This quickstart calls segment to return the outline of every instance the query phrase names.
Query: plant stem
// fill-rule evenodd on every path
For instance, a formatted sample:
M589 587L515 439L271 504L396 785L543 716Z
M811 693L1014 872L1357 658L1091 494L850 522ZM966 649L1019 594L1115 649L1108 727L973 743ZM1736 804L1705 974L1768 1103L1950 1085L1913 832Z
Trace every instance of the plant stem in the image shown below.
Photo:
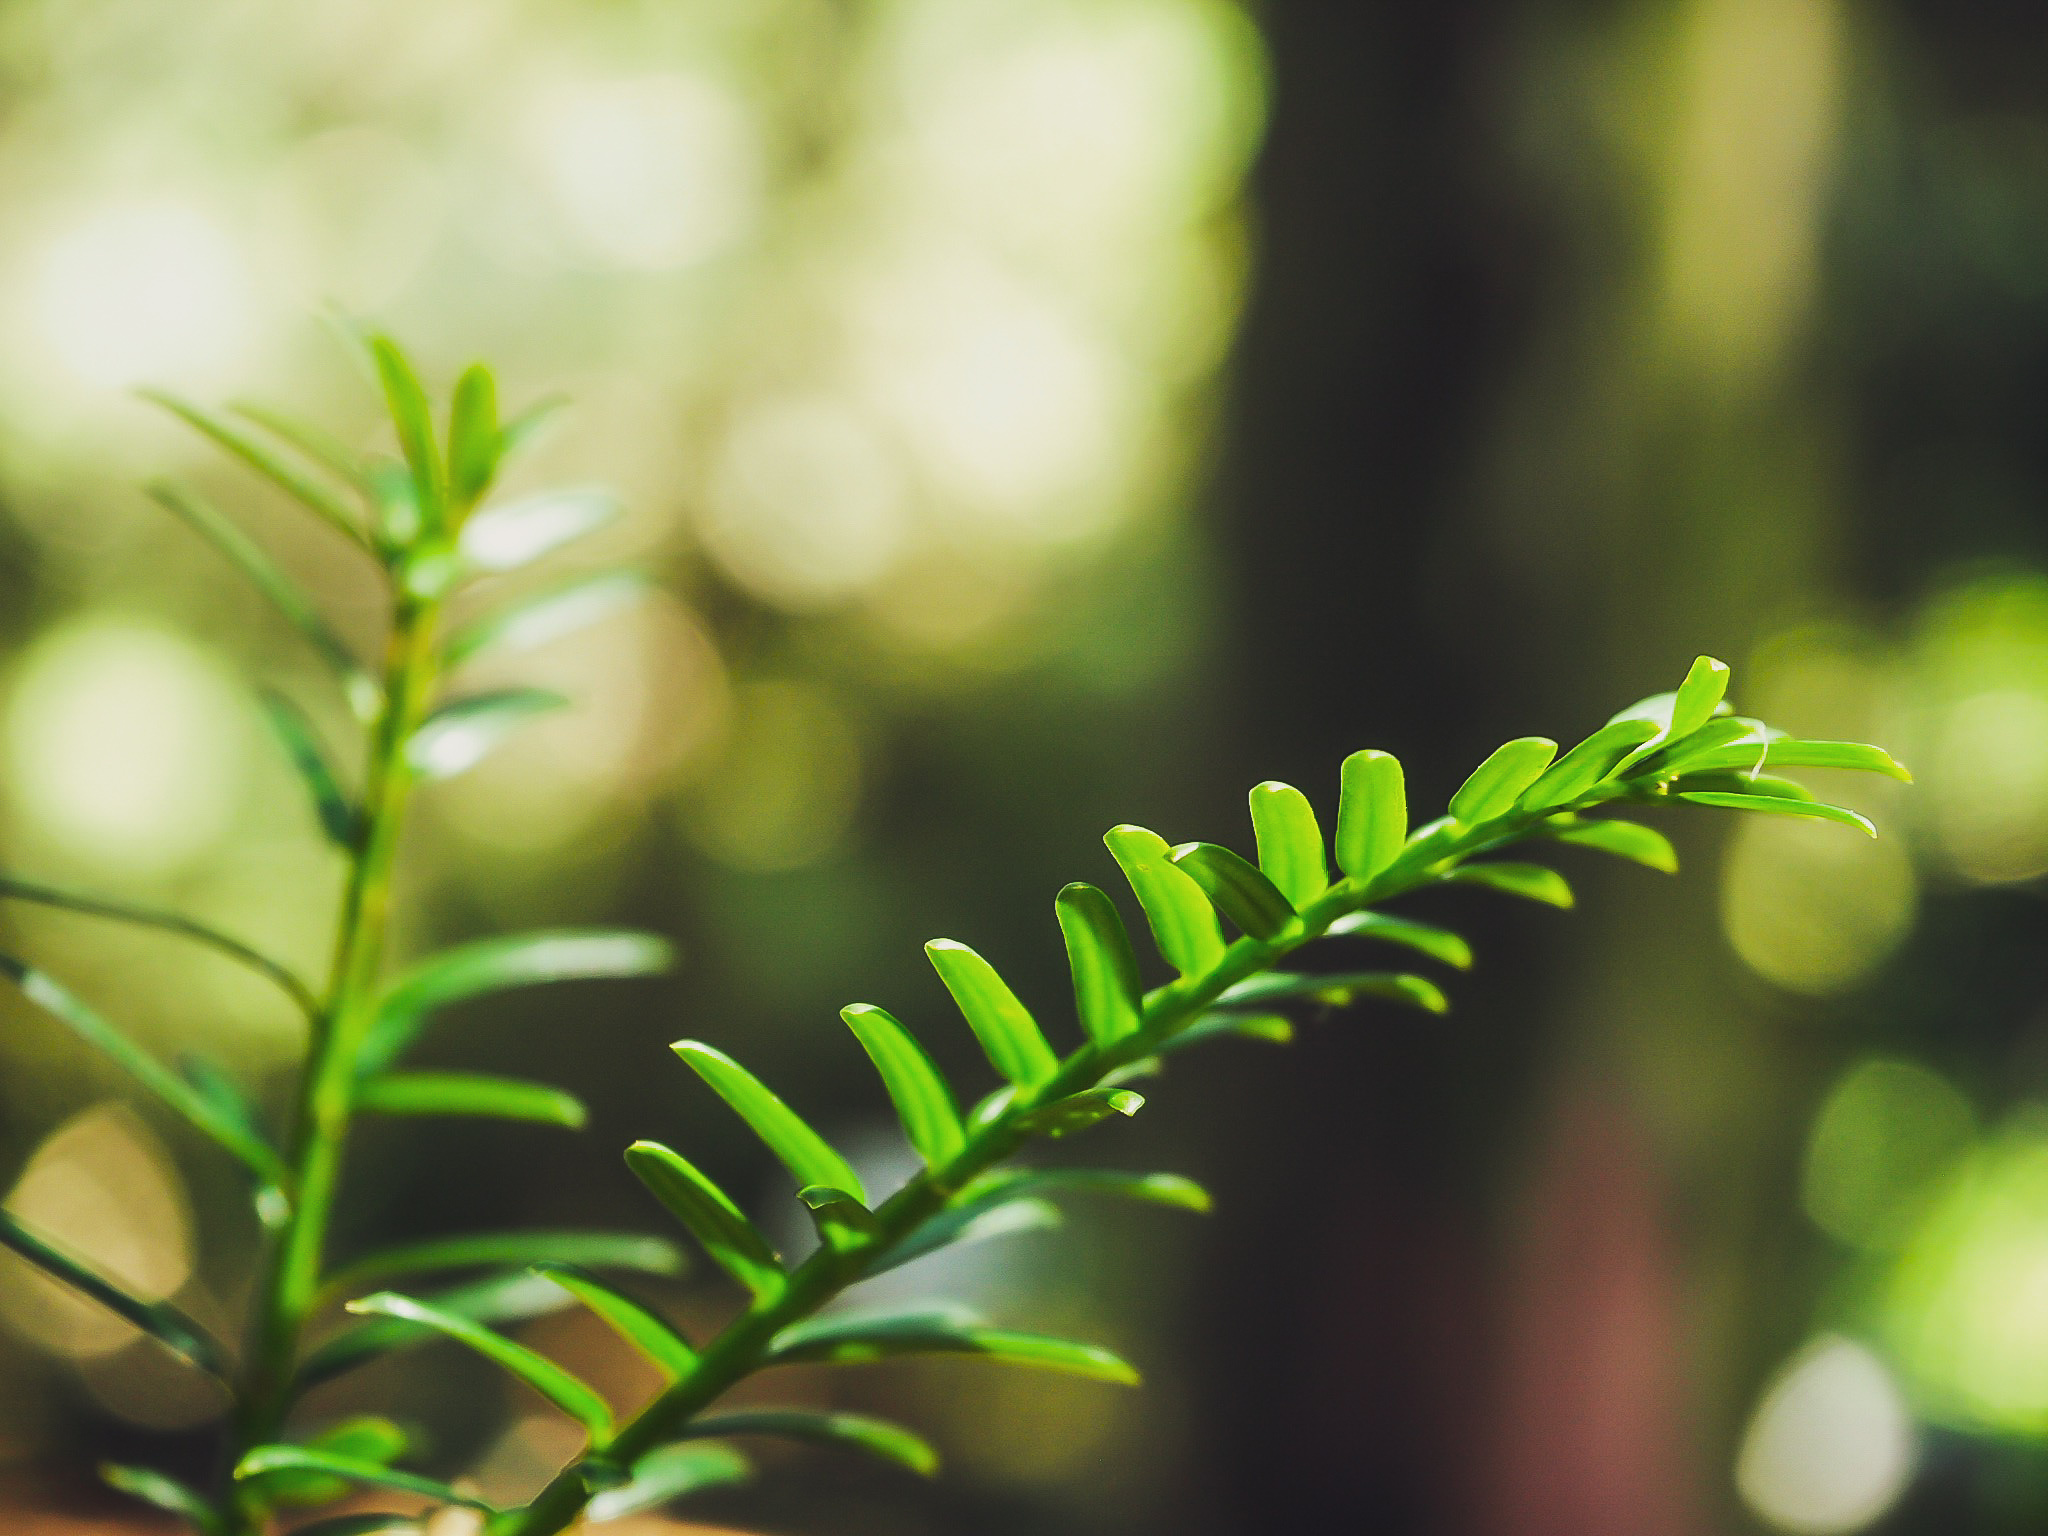
M288 1411L300 1338L317 1296L323 1256L354 1106L356 1057L375 1015L389 913L390 889L400 829L413 780L404 749L423 715L435 681L438 660L434 639L440 604L404 594L402 580L386 657L384 703L371 734L363 798L352 848L327 996L314 1027L287 1155L293 1176L288 1212L277 1234L261 1287L229 1450L228 1474L247 1450L277 1437ZM230 1492L222 1499L226 1536L243 1536L263 1529L261 1510Z
M941 1210L952 1193L1013 1154L1027 1137L1019 1123L1028 1109L1095 1086L1113 1070L1154 1053L1213 1005L1226 989L1270 968L1283 957L1324 934L1337 918L1435 882L1461 859L1518 840L1543 821L1588 803L1584 800L1538 813L1517 813L1468 830L1451 828L1441 840L1414 845L1371 881L1341 880L1303 908L1287 931L1269 941L1240 936L1206 972L1181 978L1148 994L1138 1030L1107 1049L1088 1043L1066 1057L1053 1077L1028 1091L1020 1089L1005 1110L971 1136L963 1150L944 1166L917 1175L876 1210L872 1229L844 1247L822 1246L793 1272L783 1290L756 1303L712 1340L689 1370L655 1399L604 1448L607 1458L630 1466L767 1360L774 1338L870 1272L895 1247ZM573 1463L554 1477L528 1506L501 1514L489 1527L492 1536L554 1536L575 1521L591 1497Z

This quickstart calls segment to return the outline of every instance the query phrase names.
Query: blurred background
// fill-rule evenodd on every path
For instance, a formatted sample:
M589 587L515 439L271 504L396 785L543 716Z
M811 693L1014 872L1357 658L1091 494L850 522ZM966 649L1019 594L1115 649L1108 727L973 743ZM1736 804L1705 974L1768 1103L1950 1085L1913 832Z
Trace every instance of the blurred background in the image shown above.
M1580 735L1708 650L1734 663L1740 705L1802 734L1879 740L1917 769L1917 788L1840 786L1887 829L1876 844L1825 825L1678 820L1684 880L1576 859L1577 915L1444 897L1483 955L1443 1021L1360 1007L1280 1050L1230 1044L1180 1059L1145 1114L1076 1150L1209 1182L1216 1215L1096 1211L908 1273L998 1316L1104 1340L1145 1367L1142 1393L939 1363L793 1384L930 1427L951 1463L935 1487L808 1453L690 1513L714 1526L796 1533L1612 1533L2040 1531L2048 1521L2048 432L2048 14L1889 0L1608 0L1573 5L1196 0L527 0L9 1L0 10L0 863L181 908L318 970L339 877L254 709L258 682L287 688L346 731L295 636L136 484L170 470L214 492L368 644L375 594L327 538L131 395L138 383L285 403L360 437L375 430L373 394L318 318L332 304L406 337L439 389L484 355L515 402L560 387L578 402L525 477L614 484L631 512L587 557L655 570L657 598L516 663L578 706L421 802L405 853L401 950L522 926L622 921L674 935L686 958L673 980L535 991L451 1021L431 1058L556 1079L593 1104L589 1131L365 1124L336 1248L510 1225L659 1224L617 1154L642 1134L682 1145L771 1216L788 1204L763 1155L662 1048L689 1032L741 1055L886 1180L905 1160L836 1007L859 997L896 1009L964 1076L975 1059L917 945L941 932L983 948L1056 1021L1066 990L1049 899L1062 881L1114 877L1098 834L1121 819L1248 846L1243 790L1279 776L1331 807L1338 758L1363 744L1400 752L1425 803L1509 734ZM255 1242L234 1175L16 996L0 1002L0 1186L8 1203L145 1292L230 1327ZM0 1269L0 1507L10 1531L147 1530L92 1480L103 1455L200 1469L217 1404L126 1328L8 1263ZM69 917L13 909L3 935L158 1050L206 1049L280 1109L300 1037L271 996L189 949ZM350 1380L328 1407L382 1406L428 1427L432 1467L515 1497L570 1448L492 1371L448 1350ZM629 1396L648 1390L607 1339L563 1314L526 1334ZM708 1277L672 1289L682 1316L715 1317L723 1293Z

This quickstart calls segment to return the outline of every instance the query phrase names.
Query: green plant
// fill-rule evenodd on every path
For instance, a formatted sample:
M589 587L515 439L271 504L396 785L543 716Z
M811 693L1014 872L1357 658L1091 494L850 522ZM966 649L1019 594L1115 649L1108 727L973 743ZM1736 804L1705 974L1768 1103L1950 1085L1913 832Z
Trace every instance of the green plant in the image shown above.
M482 1510L495 1536L536 1536L646 1508L746 1473L731 1437L767 1434L840 1443L929 1473L937 1458L911 1431L859 1415L786 1410L708 1411L739 1380L780 1362L851 1363L910 1353L961 1353L1129 1383L1133 1369L1097 1346L992 1328L947 1306L882 1316L822 1310L852 1283L919 1255L1043 1218L1048 1198L1071 1191L1205 1210L1200 1188L1173 1175L1011 1166L1027 1145L1139 1110L1138 1082L1175 1050L1222 1034L1286 1040L1290 1008L1376 998L1442 1013L1438 984L1405 971L1289 967L1298 951L1325 940L1375 942L1462 969L1472 954L1456 932L1380 910L1420 886L1464 883L1565 907L1572 891L1547 865L1484 857L1530 841L1586 846L1668 872L1677 866L1670 843L1650 826L1594 811L1685 803L1870 824L1766 769L1820 767L1906 775L1875 746L1796 740L1728 710L1725 666L1703 656L1677 690L1632 705L1566 753L1541 737L1511 740L1473 771L1439 818L1411 831L1401 764L1385 752L1359 751L1343 763L1333 852L1305 795L1275 782L1251 791L1257 863L1209 842L1177 846L1131 825L1106 835L1173 977L1148 991L1116 903L1093 885L1069 884L1056 899L1083 1043L1062 1055L994 969L969 947L941 939L926 953L1003 1083L964 1113L928 1055L888 1011L862 1003L841 1014L880 1076L925 1170L878 1202L841 1155L743 1067L712 1046L684 1040L674 1050L785 1164L818 1230L818 1247L791 1266L717 1185L676 1152L647 1141L627 1149L628 1167L746 1295L724 1331L697 1344L596 1270L672 1272L681 1257L667 1241L628 1233L544 1232L462 1237L328 1261L326 1237L352 1120L360 1113L488 1115L574 1126L581 1106L553 1087L484 1076L403 1070L404 1051L447 1003L556 977L643 974L667 963L659 938L611 931L530 934L463 945L388 980L383 953L397 832L414 782L459 771L558 698L525 688L441 699L444 672L481 649L542 640L631 596L630 577L589 577L441 635L444 604L468 582L536 561L610 518L610 500L588 491L490 501L497 470L551 407L499 422L491 374L473 366L455 387L444 438L404 354L380 337L370 343L401 455L357 457L313 427L253 406L224 416L165 398L165 404L332 527L386 576L392 615L381 678L360 666L311 604L233 523L187 489L160 483L151 492L251 578L330 665L369 741L361 793L345 791L305 714L278 696L264 707L349 870L329 981L319 990L237 940L172 914L8 878L0 894L183 934L269 977L307 1017L310 1034L295 1116L278 1146L233 1083L200 1063L176 1071L141 1051L56 980L17 960L0 961L21 989L245 1166L269 1258L238 1356L168 1304L140 1301L0 1212L0 1243L118 1313L228 1389L233 1402L218 1485L203 1492L141 1468L107 1467L107 1480L216 1536L251 1536L282 1513L333 1504L360 1484ZM524 1507L493 1510L462 1490L403 1470L405 1432L378 1416L304 1429L291 1416L306 1388L386 1352L447 1337L487 1355L582 1425L587 1448ZM572 1303L586 1306L660 1369L667 1386L624 1424L595 1390L493 1326ZM324 1536L416 1526L417 1515L345 1513L298 1528ZM421 1298L382 1288L388 1280L462 1270L483 1276ZM308 1344L315 1313L337 1299L361 1319Z

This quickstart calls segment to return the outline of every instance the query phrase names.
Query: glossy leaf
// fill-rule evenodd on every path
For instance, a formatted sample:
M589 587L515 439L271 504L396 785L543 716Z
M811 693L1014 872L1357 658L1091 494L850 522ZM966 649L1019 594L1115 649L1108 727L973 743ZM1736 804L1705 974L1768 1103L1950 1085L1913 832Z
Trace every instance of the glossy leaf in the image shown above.
M1105 834L1104 843L1121 869L1145 913L1159 952L1182 975L1206 971L1222 956L1224 945L1215 912L1199 884L1172 863L1170 847L1154 832L1132 825L1120 825Z
M423 1071L382 1073L359 1081L355 1101L359 1110L395 1116L446 1116L499 1118L580 1130L587 1121L587 1110L579 1099L565 1091L546 1084L480 1074Z
M561 1310L572 1304L567 1292L540 1275L523 1270L500 1274L435 1293L427 1298L439 1309L460 1314L479 1322L515 1322ZM365 1363L442 1337L437 1331L412 1322L381 1317L340 1330L309 1350L295 1374L295 1386L300 1392ZM331 1293L338 1289L331 1281L327 1289Z
M266 688L259 696L264 716L309 795L320 826L330 842L344 850L353 846L357 835L358 812L338 782L313 725L296 704L281 694Z
M802 1186L797 1192L798 1199L806 1208L822 1241L832 1248L846 1248L876 1234L878 1227L873 1213L851 1193L836 1186L820 1184Z
M770 1353L776 1363L859 1364L912 1355L956 1354L981 1356L999 1362L1042 1368L1093 1379L1136 1385L1139 1376L1131 1366L1106 1349L1048 1336L994 1329L927 1312L874 1316L833 1316L794 1325L777 1336Z
M433 1328L499 1365L584 1426L594 1444L601 1445L611 1437L612 1417L608 1405L593 1388L536 1352L461 1315L397 1293L383 1292L348 1303L347 1310L358 1315L388 1317Z
M647 577L642 572L627 570L605 572L556 586L515 601L467 623L452 633L444 649L447 665L452 668L487 650L503 653L533 649L598 622L642 599L650 589Z
M1440 877L1445 881L1479 886L1556 907L1569 908L1574 904L1574 896L1569 885L1560 874L1543 866L1513 862L1486 862L1461 865Z
M1299 790L1278 781L1266 781L1250 791L1250 810L1255 832L1259 868L1293 907L1298 907L1322 894L1330 882L1323 837L1311 804Z
M75 1036L101 1052L166 1106L269 1182L281 1184L287 1181L286 1171L276 1152L247 1126L228 1114L184 1078L146 1052L53 978L13 957L0 954L0 973L16 983L26 998L68 1027Z
M445 1504L454 1504L494 1514L493 1506L440 1481L368 1461L294 1445L275 1444L256 1447L243 1456L233 1473L239 1481L282 1471L321 1473L354 1483L414 1494Z
M1019 1116L1015 1123L1023 1132L1058 1137L1090 1127L1113 1115L1135 1116L1146 1100L1133 1090L1119 1088L1096 1088L1069 1095L1035 1107Z
M1551 764L1557 753L1557 743L1547 737L1514 738L1499 747L1475 769L1449 802L1448 811L1453 819L1467 826L1494 819L1512 809L1525 790L1529 789Z
M542 1229L458 1235L374 1250L335 1270L325 1283L327 1293L346 1292L392 1276L472 1268L558 1264L592 1268L615 1268L655 1275L676 1275L685 1268L681 1252L667 1239L648 1235L602 1231ZM429 1298L446 1307L446 1298Z
M1812 802L1818 797L1800 782L1773 775L1732 770L1719 770L1706 772L1686 772L1669 781L1667 787L1672 792L1705 792L1768 796Z
M197 1531L210 1536L220 1528L213 1508L203 1496L183 1483L165 1474L150 1469L104 1462L98 1469L101 1480L109 1487L178 1517Z
M1142 989L1137 962L1127 930L1108 895L1092 885L1076 882L1063 887L1056 899L1056 914L1064 940L1075 991L1077 1014L1089 1039L1107 1047L1138 1029L1142 1008Z
M664 1446L642 1457L633 1465L631 1481L622 1487L595 1495L587 1507L587 1520L595 1525L649 1510L694 1492L746 1482L753 1472L749 1461L735 1449L721 1444L684 1442Z
M0 875L0 898L19 900L79 914L153 929L201 944L270 981L287 995L301 1011L311 1017L319 1014L321 1005L308 986L287 967L233 937L177 913L108 898L67 888Z
M691 1421L683 1433L691 1439L737 1435L759 1435L792 1439L854 1450L907 1468L923 1476L935 1476L939 1465L938 1453L926 1440L902 1426L863 1414L802 1409L741 1409Z
M1460 970L1469 970L1475 962L1471 946L1461 935L1439 926L1372 910L1362 910L1347 914L1332 922L1326 932L1329 936L1365 938L1401 945Z
M1910 783L1912 775L1883 749L1862 743L1776 738L1765 744L1760 755L1754 746L1746 753L1732 747L1687 760L1686 769L1695 772L1723 769L1747 770L1759 767L1786 768L1833 768L1877 773Z
M1688 768L1696 762L1731 755L1745 772L1761 768L1765 749L1773 734L1757 721L1741 717L1726 717L1709 721L1682 740L1652 743L1625 765L1629 777L1659 777Z
M1171 851L1172 862L1195 881L1214 906L1247 934L1262 941L1277 938L1295 919L1295 910L1278 888L1260 871L1233 851L1215 844L1198 842L1179 845Z
M642 1140L633 1144L625 1153L628 1166L649 1190L699 1241L715 1261L758 1298L779 1295L786 1278L770 1244L722 1190L680 1155L657 1143Z
M674 966L674 947L662 937L632 930L562 929L497 936L462 944L428 957L401 974L384 994L377 1019L357 1059L360 1072L379 1071L404 1052L433 1013L450 1006L513 988L561 981L627 978L659 974Z
M308 1449L388 1466L403 1456L409 1448L409 1437L397 1424L380 1416L362 1415L329 1426L304 1441ZM330 1474L304 1471L276 1471L253 1479L263 1500L270 1505L305 1508L334 1502L348 1495L349 1483Z
M489 369L479 363L465 370L452 393L448 439L448 477L450 498L458 513L471 507L487 490L495 474L499 448L495 381Z
M13 1214L0 1207L0 1243L43 1272L108 1309L202 1371L226 1382L228 1375L226 1351L192 1319L168 1302L142 1300L102 1275L83 1261L25 1227Z
M565 707L569 701L557 692L535 688L515 687L467 696L443 705L431 713L408 740L405 751L408 764L425 780L443 779L458 774L477 764L505 738L537 716Z
M1722 704L1727 689L1730 670L1726 664L1710 656L1702 655L1696 658L1674 698L1672 714L1667 730L1668 738L1675 742L1684 739L1708 723Z
M1608 723L1556 759L1523 793L1518 804L1525 810L1539 811L1570 804L1605 780L1629 755L1662 734L1655 721L1630 718Z
M446 498L442 463L436 444L436 434L426 394L403 351L389 337L377 336L370 338L371 351L402 452L408 465L417 502L430 527L437 526Z
M1342 764L1339 812L1335 843L1338 866L1348 878L1367 881L1387 867L1402 850L1409 826L1403 769L1398 759L1387 753L1370 749L1352 753Z
M617 500L601 489L573 489L552 491L484 507L470 517L458 536L458 550L465 567L480 574L497 574L520 569L615 521L621 512Z
M243 575L334 671L354 713L365 721L375 714L382 693L377 683L305 593L239 526L196 492L176 482L158 479L145 487L151 498L194 530Z
M637 1299L580 1267L567 1263L545 1262L534 1265L536 1271L574 1295L582 1304L655 1365L670 1382L692 1370L697 1354L681 1333Z
M816 1131L744 1067L719 1050L697 1041L678 1041L671 1047L747 1124L789 1170L800 1186L824 1185L849 1193L865 1204L867 1194L854 1169Z
M964 1129L950 1090L928 1054L895 1017L876 1005L855 1004L841 1009L840 1015L863 1047L881 1078L911 1144L929 1167L940 1167L959 1154L965 1143Z
M144 389L140 394L177 416L339 531L358 547L367 547L359 522L359 514L346 498L228 419L195 404L160 390Z
M1218 1003L1230 1006L1263 1005L1287 1001L1313 1001L1336 1006L1346 1005L1359 996L1373 996L1409 1004L1437 1014L1448 1011L1448 1002L1441 990L1424 978L1401 973L1377 972L1307 973L1268 972L1225 991Z
M1764 795L1703 792L1683 792L1674 797L1687 802L1720 808L1822 819L1857 828L1873 838L1878 834L1869 819L1848 809L1819 802Z
M1614 819L1576 821L1552 829L1548 834L1559 842L1596 849L1666 873L1677 873L1678 855L1669 839L1654 829L1635 822Z
M1012 1083L1029 1087L1052 1077L1059 1062L1034 1019L989 962L972 949L953 940L939 939L925 944L925 952L996 1070Z

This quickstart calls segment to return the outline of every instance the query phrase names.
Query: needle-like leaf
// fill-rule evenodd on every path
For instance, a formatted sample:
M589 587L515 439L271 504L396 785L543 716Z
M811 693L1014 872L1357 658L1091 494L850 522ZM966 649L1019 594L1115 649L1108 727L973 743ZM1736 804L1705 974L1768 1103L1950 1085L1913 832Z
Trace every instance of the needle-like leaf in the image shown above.
M271 482L361 548L368 548L359 521L359 513L342 496L230 421L209 410L163 391L144 389L143 397L165 408Z
M318 738L317 729L292 700L273 690L265 689L259 695L264 716L306 789L324 833L335 846L345 849L353 847L360 819L356 807L342 789Z
M458 516L467 511L487 490L496 472L499 446L495 381L489 369L479 362L465 371L457 382L452 398L448 439L448 479L451 500Z
M525 1269L499 1274L432 1294L428 1299L439 1309L460 1314L479 1322L514 1322L562 1310L573 1303L566 1292L543 1277ZM295 1390L301 1392L365 1363L442 1337L437 1331L411 1321L382 1317L344 1329L311 1348L294 1375ZM340 1289L329 1283L328 1295Z
M306 1449L388 1466L406 1454L411 1438L392 1420L372 1415L359 1415L327 1427L304 1441ZM278 1470L252 1478L263 1500L270 1505L306 1508L334 1502L348 1495L350 1483L327 1473L298 1470Z
M587 1121L587 1108L574 1096L550 1085L488 1075L453 1072L387 1072L359 1080L355 1096L359 1110L396 1116L446 1116L503 1118L580 1130Z
M1106 833L1104 842L1126 877L1146 916L1157 946L1170 965L1184 975L1199 973L1213 965L1225 949L1215 912L1199 885L1172 862L1170 847L1157 834L1141 827L1123 824Z
M923 1048L891 1014L873 1004L853 1004L841 1010L841 1016L871 1059L899 1116L911 1145L931 1168L942 1166L959 1153L965 1141L960 1115L944 1079Z
M618 519L621 507L609 493L598 489L569 489L542 493L481 508L462 526L457 549L466 568L481 574L500 574L525 567Z
M1728 685L1730 670L1726 664L1710 656L1700 655L1694 662L1675 696L1667 736L1673 742L1682 740L1708 723L1722 704Z
M698 1355L680 1333L640 1301L581 1268L567 1263L546 1262L535 1265L535 1270L575 1296L581 1303L648 1359L672 1382L695 1367Z
M875 1316L836 1316L799 1324L783 1331L771 1347L770 1357L778 1363L860 1364L908 1355L957 1354L981 1356L998 1362L1036 1367L1099 1380L1136 1385L1138 1373L1126 1362L1103 1348L1047 1336L985 1327L942 1314L923 1312Z
M168 1302L142 1300L97 1272L90 1266L29 1229L7 1210L0 1208L0 1246L11 1250L40 1270L111 1311L205 1373L224 1382L230 1380L226 1351L193 1320Z
M1143 992L1136 959L1127 931L1110 898L1097 887L1077 882L1065 886L1056 897L1056 914L1063 936L1073 978L1078 1016L1088 1037L1100 1045L1109 1046L1138 1029Z
M1557 753L1557 743L1549 738L1523 737L1504 743L1476 768L1449 802L1449 815L1461 825L1475 825L1506 813L1551 764Z
M1542 866L1513 862L1494 862L1461 865L1439 877L1446 882L1480 886L1533 901L1562 908L1574 906L1574 896L1568 883L1554 871Z
M1295 910L1286 897L1262 872L1233 851L1211 843L1193 842L1176 846L1170 855L1175 866L1192 877L1218 911L1255 939L1270 940L1279 937L1295 919Z
M661 1447L640 1458L633 1466L631 1481L618 1488L596 1494L587 1506L590 1523L601 1524L652 1509L694 1492L746 1482L752 1475L752 1466L742 1454L728 1446L712 1442L681 1443Z
M389 337L373 336L369 343L398 440L410 471L417 503L430 529L443 526L446 501L446 485L431 412L426 395L405 353Z
M359 1315L382 1316L423 1325L446 1335L499 1365L584 1426L593 1444L600 1447L610 1439L613 1421L609 1407L595 1389L536 1352L461 1315L397 1293L383 1292L348 1303L348 1310Z
M1332 923L1326 931L1329 936L1355 936L1401 945L1460 970L1469 970L1475 962L1471 946L1461 935L1439 926L1367 909L1343 915Z
M787 1279L771 1245L720 1188L680 1155L657 1143L642 1140L633 1144L625 1153L628 1166L656 1198L696 1237L715 1261L758 1298L779 1296Z
M925 944L925 952L996 1070L1015 1085L1033 1086L1052 1076L1059 1062L1034 1019L989 962L972 949L953 940L939 939Z
M644 598L650 587L646 574L633 570L617 570L577 579L517 600L465 624L451 635L445 648L446 664L452 668L487 650L503 653L532 649L596 623Z
M648 1235L602 1231L540 1229L536 1230L468 1234L374 1250L335 1270L325 1281L325 1295L346 1294L396 1275L485 1267L560 1264L591 1268L616 1268L656 1275L675 1275L684 1269L681 1252L667 1239ZM446 1297L436 1297L437 1305L449 1306Z
M441 706L426 718L405 745L407 761L423 779L433 780L451 777L477 764L506 737L535 717L565 707L569 701L558 693L536 688L514 687L468 696Z
M379 1463L294 1445L274 1444L253 1448L237 1464L234 1475L240 1481L280 1471L316 1472L356 1483L420 1495L443 1504L454 1504L495 1514L494 1507L443 1482L384 1466Z
M1869 819L1853 811L1821 802L1762 795L1703 792L1682 792L1675 797L1686 802L1728 809L1822 819L1857 828L1873 838L1877 836L1876 828Z
M1368 749L1352 753L1342 764L1336 855L1339 868L1352 880L1367 881L1387 867L1402 850L1407 835L1408 819L1404 774L1399 760L1385 752Z
M1630 755L1662 733L1655 721L1631 717L1608 723L1556 759L1523 793L1518 804L1525 810L1544 810L1571 803L1608 777Z
M1549 835L1559 842L1596 849L1666 873L1677 873L1678 855L1669 839L1654 829L1638 823L1616 819L1576 820L1549 829Z
M907 1468L927 1478L936 1474L940 1462L937 1452L926 1440L902 1426L863 1414L802 1409L757 1409L731 1411L692 1421L683 1432L689 1438L747 1435L782 1437L854 1450Z
M1129 1089L1104 1087L1086 1090L1035 1107L1018 1116L1014 1123L1026 1133L1058 1137L1093 1126L1113 1115L1134 1117L1145 1101L1143 1096Z
M98 1469L101 1480L109 1487L178 1517L194 1530L208 1536L219 1531L220 1525L212 1506L195 1490L165 1474L149 1469L104 1462Z
M102 1053L171 1109L270 1183L282 1185L289 1180L283 1164L274 1150L250 1129L179 1075L136 1044L53 978L13 957L0 954L0 973L15 982L29 1000L68 1027L76 1036Z
M789 1170L800 1186L822 1185L845 1192L864 1203L867 1195L854 1169L824 1139L758 1078L721 1051L697 1041L678 1041L671 1047L750 1127Z

